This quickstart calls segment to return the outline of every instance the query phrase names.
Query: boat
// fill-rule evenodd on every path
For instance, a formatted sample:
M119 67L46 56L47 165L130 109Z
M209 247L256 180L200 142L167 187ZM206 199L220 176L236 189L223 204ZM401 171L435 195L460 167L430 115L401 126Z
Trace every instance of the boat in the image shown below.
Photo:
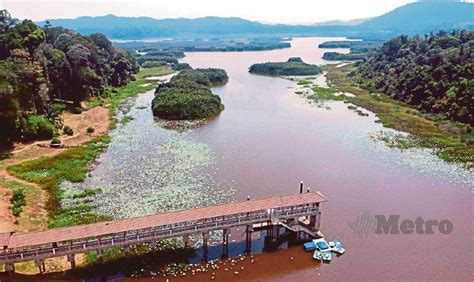
M328 252L322 252L322 257L323 261L331 261L332 257L332 256L331 252L327 251Z
M345 253L345 249L343 247L342 243L337 239L327 242L324 238L320 238L304 244L304 247L306 251L314 250L313 259L320 261L328 262L332 260L332 252L337 253L335 254L341 255Z
M330 250L330 247L327 241L323 238L321 238L313 240L313 242L316 246L316 249L321 251Z
M323 253L321 251L317 250L316 249L313 255L313 257L316 261L317 260L321 261L323 256Z
M342 255L343 254L345 253L345 249L343 248L342 243L337 239L335 239L332 241L334 245L332 248L332 250L338 254Z
M306 252L308 252L316 250L316 245L315 243L311 241L312 242L308 242L304 244L304 248Z

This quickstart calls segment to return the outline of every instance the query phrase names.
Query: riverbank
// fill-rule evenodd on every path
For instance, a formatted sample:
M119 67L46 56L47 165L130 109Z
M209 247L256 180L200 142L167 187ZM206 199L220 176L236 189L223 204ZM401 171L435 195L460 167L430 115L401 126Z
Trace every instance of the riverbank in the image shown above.
M0 207L0 218L5 221L0 226L2 232L28 232L42 230L53 227L59 227L104 220L109 218L94 213L87 199L100 191L88 191L74 196L81 202L73 208L62 209L59 202L63 192L60 186L61 181L82 182L88 173L88 167L102 151L106 149L110 139L108 135L109 130L115 127L117 122L115 114L119 106L127 99L144 92L154 89L156 86L149 77L166 75L173 72L169 67L160 67L143 70L139 73L136 80L131 82L126 86L108 89L110 95L106 97L87 102L87 110L78 115L63 113L64 124L71 126L76 134L71 137L65 137L62 141L69 148L55 149L49 147L49 141L36 142L32 144L21 145L0 162L0 194L3 203ZM11 194L11 190L19 187L25 189L26 195L26 204L19 218L14 218L8 205ZM32 273L30 267L24 267L24 273ZM94 128L94 133L87 133L88 126ZM56 266L52 270L56 271L61 270Z
M474 145L468 145L462 142L459 136L447 130L452 127L448 125L443 127L443 123L429 119L428 116L421 113L417 110L402 102L393 99L381 93L370 93L368 90L355 86L348 75L353 69L352 63L345 65L327 65L322 68L327 72L326 76L330 86L343 93L352 93L356 96L346 98L348 102L371 111L377 115L381 123L386 127L411 134L407 136L396 136L393 138L385 136L379 138L383 141L387 142L389 146L401 149L405 149L416 147L433 149L433 153L442 159L448 162L458 162L463 164L467 169L472 171L472 165L474 162Z

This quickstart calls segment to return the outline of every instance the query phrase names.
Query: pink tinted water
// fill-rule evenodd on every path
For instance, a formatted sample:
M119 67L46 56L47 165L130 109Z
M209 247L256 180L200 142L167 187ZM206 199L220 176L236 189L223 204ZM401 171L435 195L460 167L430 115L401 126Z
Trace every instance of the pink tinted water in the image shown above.
M317 38L293 39L291 49L257 52L221 52L187 53L183 61L195 67L214 67L226 69L230 78L229 83L213 90L221 96L226 108L221 115L205 126L196 130L197 139L210 145L216 153L219 172L215 177L220 181L233 181L236 191L235 199L270 196L296 192L301 179L312 189L322 191L330 200L322 206L322 231L328 237L339 236L347 250L346 254L333 260L330 265L313 263L310 255L297 248L259 256L261 267L247 267L245 279L281 281L309 281L317 278L341 280L378 279L472 279L473 257L472 183L473 175L433 158L428 152L419 150L403 151L391 149L370 137L371 133L383 130L373 114L368 117L360 117L341 103L330 104L331 110L312 106L295 94L295 83L285 79L248 74L248 67L256 62L281 61L297 56L310 63L326 63L320 58L325 50L317 49L318 44L329 39ZM433 235L369 235L367 239L352 232L349 223L365 212L371 214L400 215L402 219L414 219L421 215L424 219L449 220L454 224L454 231L447 235L437 233ZM298 267L281 269L290 255L297 256ZM200 280L208 276L196 275L185 279Z

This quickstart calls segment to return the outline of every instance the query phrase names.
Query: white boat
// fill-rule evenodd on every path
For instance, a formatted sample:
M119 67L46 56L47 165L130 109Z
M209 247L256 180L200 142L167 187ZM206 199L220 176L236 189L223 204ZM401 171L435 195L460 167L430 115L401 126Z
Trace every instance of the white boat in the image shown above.
M335 245L332 247L332 251L333 251L341 255L345 253L345 249L343 248L342 244L339 240L335 239L334 239L332 243Z
M316 261L317 260L321 261L323 257L323 253L321 251L317 250L315 251L314 252L313 257Z
M322 255L322 259L325 261L331 261L332 257L332 256L331 252L327 251L329 252L323 252Z

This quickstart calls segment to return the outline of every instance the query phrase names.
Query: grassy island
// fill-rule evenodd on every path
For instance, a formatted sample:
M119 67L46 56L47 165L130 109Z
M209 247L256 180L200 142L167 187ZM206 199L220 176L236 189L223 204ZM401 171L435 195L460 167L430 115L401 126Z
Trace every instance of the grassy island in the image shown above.
M299 57L290 58L287 62L271 62L254 64L250 67L249 72L252 73L267 75L276 76L299 76L316 75L322 72L319 66L305 63Z
M197 69L183 71L177 75L169 82L158 86L155 97L152 103L153 114L159 118L169 120L193 120L207 118L219 114L224 108L219 96L215 95L211 92L210 87L216 85L223 84L228 81L228 77L225 71L220 69Z

